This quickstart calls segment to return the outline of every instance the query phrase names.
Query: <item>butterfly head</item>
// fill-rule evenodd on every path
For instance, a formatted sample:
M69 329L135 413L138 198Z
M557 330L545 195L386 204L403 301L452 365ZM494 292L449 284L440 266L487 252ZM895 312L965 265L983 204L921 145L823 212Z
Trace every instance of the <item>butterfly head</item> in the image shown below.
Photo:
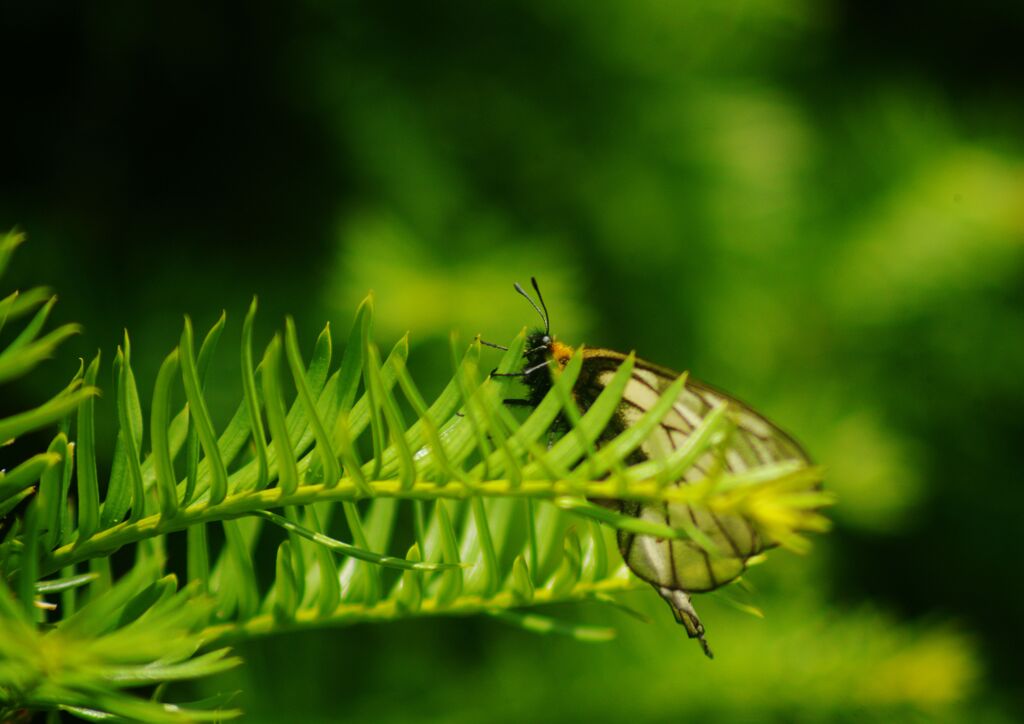
M531 389L531 400L538 401L543 398L551 384L549 367L553 364L564 367L573 354L573 348L557 340L550 330L550 321L546 305L535 278L531 278L533 288L537 295L537 302L516 282L514 286L516 291L526 299L540 316L544 327L534 329L528 334L524 354L525 361L522 373L524 383Z
M572 347L562 342L542 329L534 329L527 336L524 357L526 361L527 369L539 365L546 365L552 361L560 367L564 367L568 362L574 351Z

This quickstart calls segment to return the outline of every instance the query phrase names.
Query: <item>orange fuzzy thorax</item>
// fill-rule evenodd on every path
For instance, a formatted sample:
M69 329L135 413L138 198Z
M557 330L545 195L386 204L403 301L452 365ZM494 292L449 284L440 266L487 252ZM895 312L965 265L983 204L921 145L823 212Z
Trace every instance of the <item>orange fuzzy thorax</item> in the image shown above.
M550 352L554 360L558 363L560 367L564 367L568 362L574 351L572 347L556 340L551 343L550 348Z

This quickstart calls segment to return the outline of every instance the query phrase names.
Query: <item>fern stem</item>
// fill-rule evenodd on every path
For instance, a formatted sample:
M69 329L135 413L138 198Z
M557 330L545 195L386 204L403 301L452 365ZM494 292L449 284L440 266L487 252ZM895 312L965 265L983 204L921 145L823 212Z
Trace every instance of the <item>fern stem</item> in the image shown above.
M162 518L157 514L119 524L97 533L90 539L58 548L42 562L41 575L48 575L63 567L114 551L125 545L184 529L191 525L243 517L258 511L293 505L304 505L333 501L355 501L364 497L356 483L350 478L343 478L333 489L321 484L299 486L290 494L280 487L236 493L213 505L204 499L178 511L172 518ZM469 499L479 496L490 497L551 499L573 495L584 495L589 498L622 498L634 500L698 503L707 495L707 489L697 485L662 488L655 479L620 481L532 480L516 481L505 479L485 481L468 486L454 481L443 485L432 481L416 481L409 489L403 489L401 481L394 479L366 482L374 497L418 500Z
M521 605L514 592L507 590L488 596L473 594L460 595L448 603L434 597L423 599L415 611L399 610L396 598L390 597L368 606L356 603L342 603L325 617L316 607L298 610L293 619L282 621L269 614L259 615L242 622L217 624L208 627L199 635L210 646L218 646L238 640L248 640L256 636L330 626L345 626L363 622L405 619L411 616L468 616L496 610L503 611ZM560 592L543 589L536 590L531 605L551 604L590 599L595 595L627 591L642 588L648 584L634 577L623 575L592 582L580 582L568 591Z

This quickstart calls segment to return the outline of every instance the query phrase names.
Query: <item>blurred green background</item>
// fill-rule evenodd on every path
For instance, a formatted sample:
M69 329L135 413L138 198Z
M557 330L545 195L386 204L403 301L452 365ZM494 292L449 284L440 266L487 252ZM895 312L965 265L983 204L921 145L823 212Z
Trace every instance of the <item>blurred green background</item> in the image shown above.
M982 0L973 4L787 0L660 2L381 3L304 1L288 3L27 3L3 5L1 227L24 227L31 239L11 270L17 284L50 283L62 294L57 317L84 322L86 331L3 407L38 401L69 379L81 357L101 348L108 361L127 326L145 403L158 363L176 342L184 312L204 328L225 308L230 320L211 391L221 421L242 392L234 368L240 319L252 293L261 297L261 340L292 312L308 347L325 319L344 335L355 306L369 288L377 292L377 338L385 347L410 330L412 366L426 391L438 391L448 373L448 332L503 342L535 318L510 285L537 275L562 339L627 350L727 388L787 426L828 469L835 528L806 558L778 551L748 575L767 618L758 621L707 596L696 600L719 658L707 662L649 590L632 594L628 602L653 616L650 625L593 606L555 614L616 625L619 639L604 646L530 635L488 620L426 620L278 637L241 646L248 664L199 690L238 689L252 721L844 721L1013 721L1024 716L1023 583L1017 552L1024 487L1019 469L1024 423L1024 71L1019 56L1024 4Z

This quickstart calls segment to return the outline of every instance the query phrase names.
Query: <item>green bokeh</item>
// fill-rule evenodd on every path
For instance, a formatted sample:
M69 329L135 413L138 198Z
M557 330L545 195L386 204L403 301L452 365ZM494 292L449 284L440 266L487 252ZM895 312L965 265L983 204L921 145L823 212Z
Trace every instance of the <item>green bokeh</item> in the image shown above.
M375 290L381 345L411 332L411 364L424 391L437 391L447 376L449 331L501 342L537 319L510 284L539 278L557 334L568 342L629 350L732 391L781 423L828 469L836 527L806 558L776 551L749 575L764 621L741 613L714 596L697 598L718 658L707 663L649 591L629 598L653 623L595 607L556 611L562 617L613 624L620 636L602 645L528 635L487 620L416 621L274 638L240 647L249 665L200 687L206 691L239 688L252 720L453 721L894 721L1010 721L1021 712L1022 582L1014 546L1024 494L1016 464L1024 431L1024 91L967 52L980 28L1024 28L1024 17L1009 10L970 22L933 7L933 28L964 67L947 62L905 13L907 37L874 32L893 19L838 2L674 2L408 5L301 3L220 13L202 7L12 11L11 47L40 65L15 77L0 221L25 227L31 238L12 270L20 280L52 283L62 295L59 316L85 322L88 332L22 394L41 396L74 373L74 354L110 353L128 325L143 399L186 311L204 328L226 307L230 322L209 389L219 423L242 390L233 370L241 319L251 294L261 294L261 340L287 311L295 315L307 352L324 318L344 335L358 299Z

